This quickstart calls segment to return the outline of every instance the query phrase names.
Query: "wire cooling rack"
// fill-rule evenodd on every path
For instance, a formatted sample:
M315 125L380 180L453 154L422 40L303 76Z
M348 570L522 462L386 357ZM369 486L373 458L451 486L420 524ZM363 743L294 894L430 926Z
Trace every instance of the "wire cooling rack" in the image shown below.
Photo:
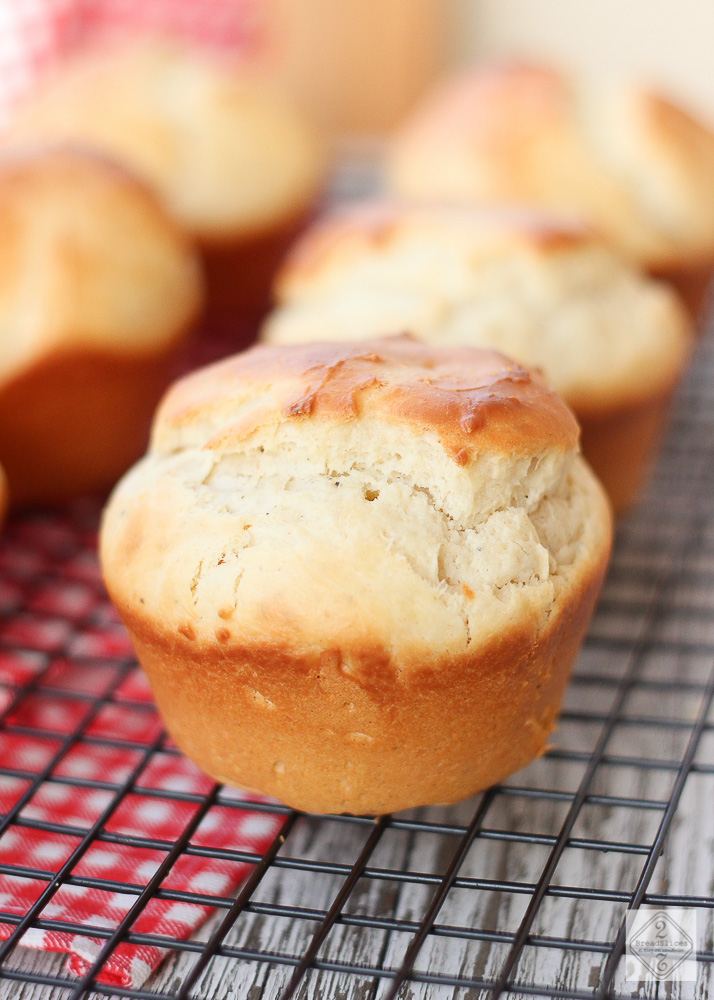
M483 795L454 807L424 809L380 819L306 816L269 803L261 808L285 816L281 832L263 856L222 848L214 857L250 862L250 875L237 894L199 893L180 883L180 860L199 851L192 839L199 819L236 801L219 787L200 794L142 784L141 778L159 754L179 754L160 735L132 730L131 715L147 708L124 697L121 683L136 668L101 589L93 551L98 507L87 503L58 516L29 516L12 520L0 544L3 616L0 655L27 660L28 678L5 688L0 735L18 733L52 745L43 766L0 767L0 780L21 781L22 795L0 820L0 836L34 829L73 840L75 858L97 844L143 841L109 831L108 820L130 793L185 804L188 811L184 832L174 841L145 841L162 859L157 873L142 886L95 879L103 889L132 896L133 907L115 927L69 927L101 941L99 956L83 980L68 975L62 957L23 949L23 936L33 929L69 929L44 911L56 887L87 884L75 863L56 869L1 864L0 871L39 881L43 891L26 917L0 912L14 932L0 948L0 998L67 999L85 996L241 998L260 1000L294 997L352 1000L550 996L575 999L664 995L662 986L626 982L625 913L643 906L695 908L698 920L697 982L669 988L668 996L706 998L714 992L714 368L714 342L703 342L677 403L668 440L646 499L619 527L613 563L583 651L576 665L553 746L544 757ZM28 818L24 806L47 783L102 791L104 809L87 830ZM213 914L192 938L182 941L136 931L139 913L156 898L211 905ZM95 981L103 965L120 944L153 944L167 955L162 967L140 988L118 988ZM138 756L133 772L120 781L68 777L60 764L79 746L105 750L130 746ZM70 731L54 732L52 720L27 732L17 720L28 700L42 697L51 705L71 699L84 705L83 721ZM128 713L126 740L92 735L91 721L116 704Z

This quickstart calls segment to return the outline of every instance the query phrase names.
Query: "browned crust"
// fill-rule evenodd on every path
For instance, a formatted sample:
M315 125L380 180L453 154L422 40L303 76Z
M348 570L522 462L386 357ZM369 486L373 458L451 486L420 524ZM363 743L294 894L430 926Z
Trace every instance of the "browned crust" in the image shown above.
M693 328L696 335L701 336L705 329L705 310L712 288L714 277L714 265L710 260L698 266L661 268L652 271L653 277L667 281L675 288L694 323Z
M125 606L118 605L169 732L183 751L203 769L221 781L274 796L296 808L313 812L385 813L430 803L452 803L499 781L543 752L558 712L569 672L582 640L604 575L608 554L604 546L578 584L540 633L535 622L521 624L471 654L395 665L385 649L362 650L367 669L356 676L343 670L343 651L334 648L311 656L268 644L249 646L216 637L215 645L198 644L189 634L171 634Z
M666 424L674 388L634 405L619 408L600 414L578 414L581 426L581 444L583 454L606 489L615 513L620 515L635 502L651 471Z
M211 329L229 333L240 329L240 321L248 320L257 324L270 306L273 279L289 247L305 226L309 218L309 211L303 210L271 226L264 232L215 239L201 238L198 242L203 261L206 286L204 321ZM254 340L257 330L257 325L250 340L236 338L234 348L244 347Z
M683 159L698 158L704 150L710 156L714 145L714 133L698 119L661 93L640 88L637 92L640 111L644 122L650 133L665 143Z
M460 464L466 464L476 449L534 454L542 448L571 449L577 444L579 428L570 410L536 373L530 373L497 352L473 348L435 349L406 335L350 343L327 343L284 346L261 345L191 375L177 383L167 395L157 415L154 438L160 442L163 432L212 417L217 421L217 431L206 446L220 451L248 438L259 429L292 420L321 419L341 423L364 416L405 424L417 432L435 432L449 455ZM239 420L234 414L238 398L265 399L265 405Z
M173 372L180 336L175 343L160 353L140 356L81 348L59 349L35 362L0 385L0 460L8 474L12 506L58 502L85 492L107 489L141 454L145 447L153 411Z

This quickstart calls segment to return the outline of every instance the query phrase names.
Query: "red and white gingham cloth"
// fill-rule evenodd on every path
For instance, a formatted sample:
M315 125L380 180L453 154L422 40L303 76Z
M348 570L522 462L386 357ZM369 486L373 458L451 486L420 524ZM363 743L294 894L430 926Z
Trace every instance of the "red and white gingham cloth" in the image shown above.
M52 562L47 553L76 536L77 527L59 516L9 524L0 547L0 717L11 706L18 687L38 678L37 684L1 722L0 757L3 769L38 774L58 750L65 735L77 731L99 697L106 700L80 737L54 766L51 776L122 784L141 760L141 749L105 746L90 739L96 737L150 746L162 730L144 676L137 667L116 686L123 658L132 656L128 640L107 600L100 595L92 532L87 532L86 547L68 561ZM116 793L111 790L80 787L44 780L0 839L0 865L21 866L47 872L57 872ZM166 850L121 845L97 838L71 874L130 884L134 892L63 884L38 918L112 929L121 921L166 855ZM208 793L214 784L183 756L163 751L153 754L134 786L151 792L130 791L102 830L172 843L183 833L199 804L166 798L164 792ZM257 797L226 789L218 804L212 805L189 842L193 846L263 853L279 831L285 816L224 802L264 802ZM253 866L245 863L182 853L161 888L230 898ZM189 937L214 910L210 905L153 898L131 930L182 939ZM98 975L99 981L137 989L170 952L166 949L122 942ZM33 927L22 937L21 945L68 954L68 969L77 976L87 972L106 940L64 931ZM16 925L2 922L2 913L23 916L50 880L0 873L0 940L8 937ZM31 778L4 774L0 774L0 814L6 815L31 782ZM45 832L24 824L37 819L68 828L66 832Z
M137 32L166 33L187 37L197 43L215 48L253 55L262 50L267 43L265 0L0 0L0 126L6 124L14 107L32 88L45 72L75 49L99 40Z
M160 752L154 755L138 781L138 787L157 789L155 797L129 793L104 828L108 832L173 842L182 832L198 806L161 797L161 789L205 794L213 783L184 758ZM284 816L221 805L210 808L190 842L195 846L263 853L279 831ZM112 792L45 781L20 814L23 819L40 820L86 832L111 799ZM39 915L43 918L113 929L137 899L138 889L132 894L64 884ZM144 886L165 858L165 851L119 845L97 839L71 874ZM80 842L80 837L12 825L0 839L0 863L55 872L60 868ZM151 701L143 676L138 670L123 684L115 705L110 703L89 728L88 735L143 741L154 740L160 724L154 712L121 707L122 696ZM161 887L228 897L251 869L250 865L183 854ZM121 783L136 764L139 753L80 743L66 754L53 773L61 776ZM189 937L212 912L211 906L153 898L131 930L183 939ZM87 709L87 704L39 696L27 698L9 720L11 724L51 729L53 733L72 732ZM136 988L159 966L168 952L154 947L121 943L99 975L99 981ZM86 973L105 941L64 931L31 928L22 938L22 946L69 954L68 969L77 976ZM56 749L56 742L0 732L0 757L5 768L38 770ZM46 881L0 874L0 912L23 916L46 886ZM27 780L4 777L0 779L0 812L7 813L27 785ZM0 657L0 678L17 680L21 658L6 654ZM0 923L0 938L7 938L15 925ZM233 797L256 802L261 800L235 791ZM68 662L64 669L71 675L72 665Z

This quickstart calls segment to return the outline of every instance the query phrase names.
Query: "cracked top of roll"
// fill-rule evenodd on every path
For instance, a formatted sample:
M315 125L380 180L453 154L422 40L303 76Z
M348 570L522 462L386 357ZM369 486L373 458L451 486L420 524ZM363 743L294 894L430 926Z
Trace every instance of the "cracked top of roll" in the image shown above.
M259 347L184 378L170 390L157 415L150 452L119 483L104 514L100 554L108 590L125 622L152 641L222 654L231 647L252 658L270 650L269 663L334 654L355 682L374 689L420 664L432 670L442 656L468 655L486 642L502 642L503 630L531 630L537 637L557 625L572 600L602 572L612 534L609 511L602 489L578 453L578 428L568 408L540 379L496 353L473 349L437 350L402 336L357 344Z
M534 453L545 447L564 451L576 447L579 431L572 413L536 372L528 371L495 351L468 348L434 349L406 334L357 343L296 345L282 347L260 346L194 373L176 383L162 403L154 425L152 450L162 452L198 445L221 455L271 438L282 423L311 421L317 425L358 421L397 424L417 434L434 434L457 464L466 465L474 451Z

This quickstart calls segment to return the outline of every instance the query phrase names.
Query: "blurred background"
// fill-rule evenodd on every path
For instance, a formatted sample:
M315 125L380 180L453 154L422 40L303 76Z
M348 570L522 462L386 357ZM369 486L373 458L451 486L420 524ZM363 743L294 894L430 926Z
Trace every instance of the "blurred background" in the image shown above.
M7 292L0 315L14 345L0 381L0 456L15 504L50 502L112 484L144 447L151 415L161 393L174 375L254 343L261 320L276 301L274 278L294 241L329 205L385 192L405 200L515 203L575 213L602 232L632 264L675 285L693 316L699 318L714 268L714 133L714 84L709 43L714 34L714 5L708 0L604 0L589 4L563 0L0 0L0 205L7 247L17 239L18 276L5 273ZM614 117L609 140L592 156L592 134L581 141L579 124L566 122L542 169L509 170L524 160L523 146L493 166L468 139L475 106L455 96L437 116L437 126L409 153L409 115L436 83L463 68L505 58L529 61L588 81L643 84L698 114L699 123L658 98L643 117L628 117L623 140ZM71 378L88 381L71 358L73 350L93 374L108 365L114 374L92 379L94 398L67 390ZM44 413L75 414L72 434L60 428L51 447ZM41 450L57 459L57 473L40 475L27 458ZM162 225L132 229L146 195ZM92 203L89 180L116 199ZM540 91L529 76L524 118L531 124L530 97ZM110 468L99 468L98 453L117 455ZM106 442L111 431L114 449L98 448L95 436ZM406 168L397 169L404 134ZM661 128L645 122L653 107ZM150 386L139 391L137 370ZM480 111L494 107L491 91ZM53 143L66 153L52 160Z
M11 104L21 98L50 63L101 35L137 30L175 32L216 47L239 51L246 59L262 66L270 77L279 81L322 127L338 137L366 137L391 128L438 73L490 56L514 55L543 57L567 68L603 75L637 77L655 82L714 122L714 76L711 71L711 40L714 35L714 5L707 0L604 0L589 5L568 0L200 0L0 0L0 121L7 120Z
M450 0L451 6L444 58L453 65L467 64L480 57L518 55L542 57L568 70L622 78L638 78L655 83L714 121L714 77L712 73L711 41L714 36L714 5L706 0L600 0L595 3L578 3L571 0Z

